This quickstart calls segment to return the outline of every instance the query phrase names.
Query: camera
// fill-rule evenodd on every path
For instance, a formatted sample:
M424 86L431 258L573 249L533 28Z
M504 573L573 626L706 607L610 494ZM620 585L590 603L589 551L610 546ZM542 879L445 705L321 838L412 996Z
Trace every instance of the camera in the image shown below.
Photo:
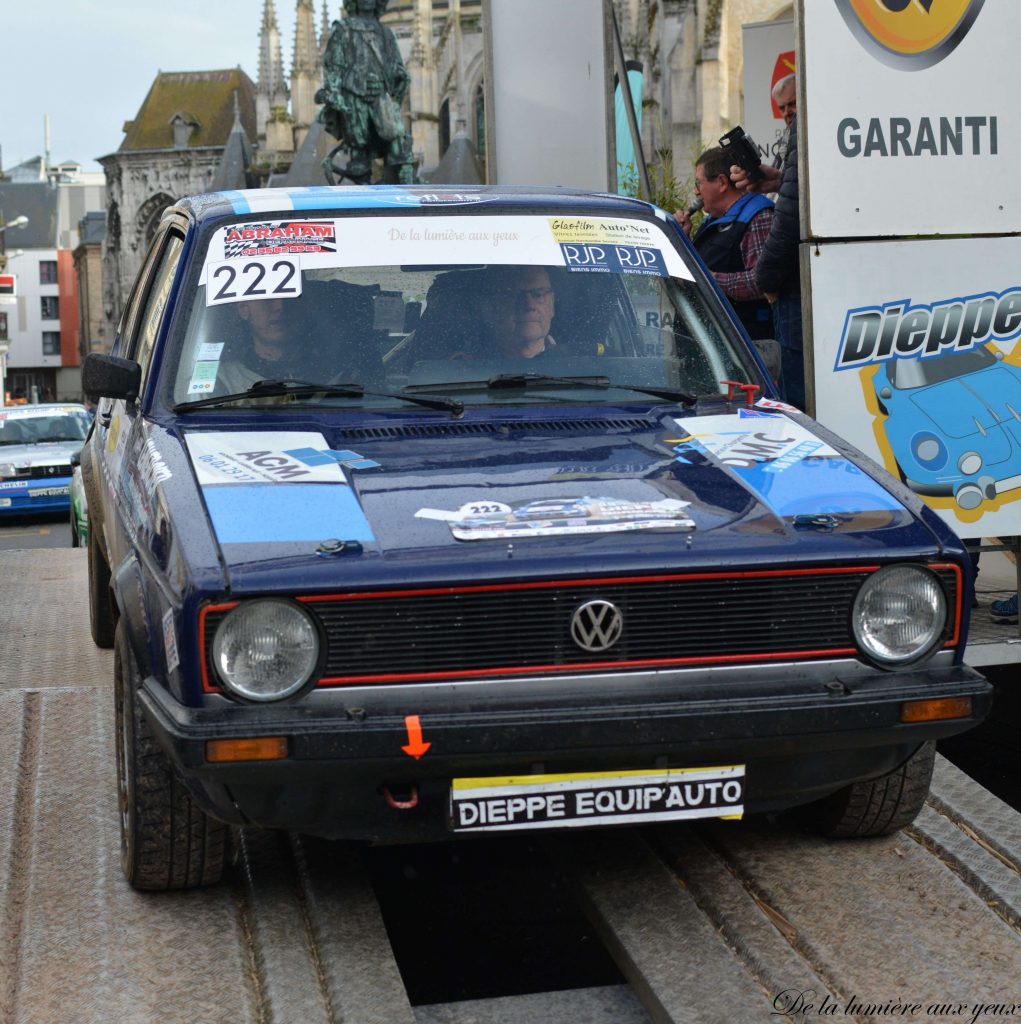
M750 182L755 183L762 181L764 177L760 169L762 158L758 147L752 138L744 130L741 126L737 126L719 139L719 145L729 153L734 164L740 166L746 173Z

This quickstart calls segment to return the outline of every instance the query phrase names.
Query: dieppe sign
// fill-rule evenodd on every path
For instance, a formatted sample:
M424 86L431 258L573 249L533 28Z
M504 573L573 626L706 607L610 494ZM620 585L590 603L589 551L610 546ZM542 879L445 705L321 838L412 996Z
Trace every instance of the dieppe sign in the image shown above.
M1007 536L1021 533L1021 237L897 240L821 244L811 260L812 322L816 393L826 397L820 405L820 420L869 454L916 493L962 537Z
M1021 196L1015 173L1021 146L1010 105L1010 53L1017 5L1001 0L802 0L799 27L804 84L803 175L810 243L802 245L802 268L810 286L810 336L818 419L885 465L963 537L1021 535L1021 230Z
M1021 229L1021 196L1014 169L1021 158L1021 135L1009 129L1015 118L1008 70L1014 62L1017 5L1009 0L818 0L803 4L808 212L811 237L891 237L925 234L1001 233Z

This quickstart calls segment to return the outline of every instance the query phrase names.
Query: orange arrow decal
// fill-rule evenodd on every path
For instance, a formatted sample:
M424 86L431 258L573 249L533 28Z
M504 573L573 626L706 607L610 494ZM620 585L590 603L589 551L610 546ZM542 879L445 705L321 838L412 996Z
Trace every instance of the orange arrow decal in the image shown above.
M408 736L408 744L401 747L404 752L417 760L421 758L431 747L431 743L422 741L422 729L419 716L415 716L406 716L405 720Z

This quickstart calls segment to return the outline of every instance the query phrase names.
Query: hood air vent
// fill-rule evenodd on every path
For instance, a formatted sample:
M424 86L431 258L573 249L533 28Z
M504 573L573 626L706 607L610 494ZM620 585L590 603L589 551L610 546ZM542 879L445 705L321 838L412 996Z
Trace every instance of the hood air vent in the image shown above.
M624 433L650 429L656 424L644 418L599 418L595 419L565 419L500 422L439 423L393 427L344 429L338 432L340 437L351 440L377 440L405 438L430 438L510 434L532 434L558 432L613 433Z

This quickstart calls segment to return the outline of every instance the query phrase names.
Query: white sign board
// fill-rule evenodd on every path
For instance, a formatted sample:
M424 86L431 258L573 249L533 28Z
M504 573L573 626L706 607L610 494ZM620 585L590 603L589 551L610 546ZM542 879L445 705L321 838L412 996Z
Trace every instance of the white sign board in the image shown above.
M604 0L483 0L483 20L486 54L485 80L486 92L487 181L493 185L560 185L598 191L615 191L612 23Z
M807 160L809 238L998 233L1021 230L1021 135L1018 131L1013 71L1017 61L1018 0L911 0L802 0L803 33L802 70L805 74L805 142L801 149Z
M1021 237L835 243L820 246L809 259L818 419L906 481L961 537L1016 535L1021 501Z
M787 20L746 24L742 26L743 68L743 105L742 126L758 145L764 162L772 164L778 155L786 125L772 97L772 88L780 80L795 71L795 46L793 21Z

